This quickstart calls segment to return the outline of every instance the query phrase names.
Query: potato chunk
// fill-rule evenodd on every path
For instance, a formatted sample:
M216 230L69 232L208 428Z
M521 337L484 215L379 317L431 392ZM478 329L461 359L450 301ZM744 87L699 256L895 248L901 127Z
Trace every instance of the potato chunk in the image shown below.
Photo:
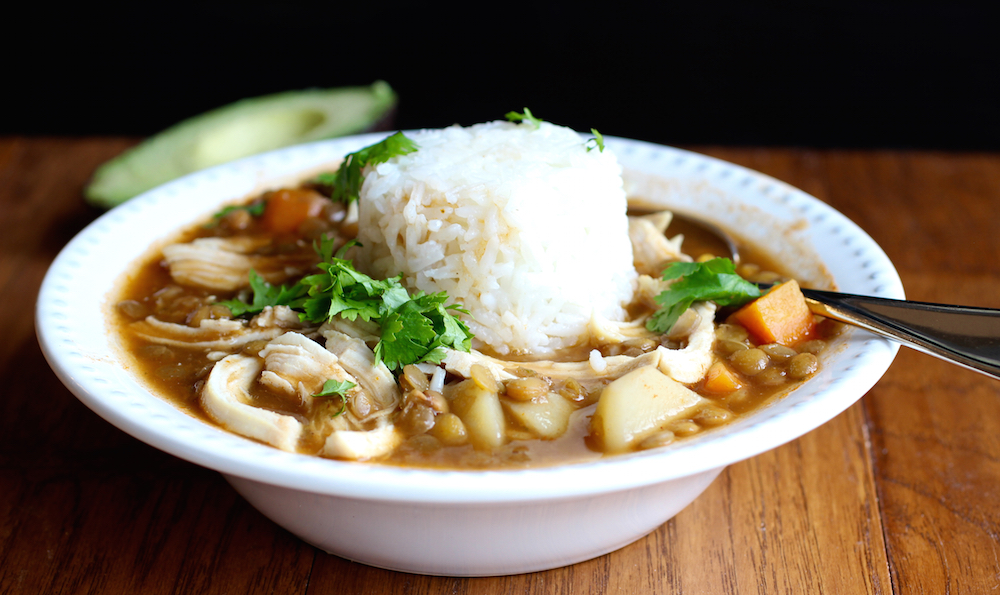
M653 367L642 367L615 380L603 389L591 422L591 434L599 448L605 453L619 453L633 449L641 440L662 429L673 420L686 417L708 401Z
M460 418L465 425L469 439L475 449L480 450L492 450L504 444L506 440L506 422L501 404L497 393L482 388L471 380L464 380L456 387L454 399L450 403L451 411Z
M562 435L568 427L570 414L575 410L574 406L559 394L550 392L543 398L538 401L526 401L522 402L506 399L502 401L503 406L513 419L520 423L527 429L540 438L545 439L555 439Z

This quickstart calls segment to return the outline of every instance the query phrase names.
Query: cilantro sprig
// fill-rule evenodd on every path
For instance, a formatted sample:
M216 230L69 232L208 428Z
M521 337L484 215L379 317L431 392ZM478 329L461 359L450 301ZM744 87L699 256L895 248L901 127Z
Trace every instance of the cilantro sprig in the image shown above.
M349 381L341 381L334 379L327 379L324 383L319 392L311 395L312 397L317 398L339 397L341 400L341 408L331 417L337 417L345 413L347 404L346 393L357 385L353 382Z
M439 363L445 358L447 348L469 352L472 334L464 323L450 312L470 313L459 305L444 305L448 298L445 292L426 294L421 292L382 318L380 322L382 330L381 339L375 349L376 361L385 361L390 370L400 368L409 363L420 362Z
M349 381L342 381L334 379L327 379L324 383L319 392L311 395L313 398L335 397L334 396L344 397L348 391L356 386L356 383Z
M726 258L716 258L702 263L692 262L674 263L666 268L661 275L664 280L676 280L669 288L658 295L654 300L662 307L646 322L647 329L653 332L666 333L693 303L699 301L713 301L722 306L739 306L753 300L761 295L759 288L736 274L734 262Z
M317 183L332 187L332 200L348 203L358 200L363 178L362 171L366 166L383 163L395 156L408 154L417 151L419 147L416 143L401 132L397 132L379 142L347 155L335 173L322 174L316 178Z
M543 120L536 118L526 106L522 113L512 111L507 113L505 116L508 121L530 124L535 130L539 129ZM585 142L585 147L588 152L594 149L598 149L602 153L605 148L603 135L594 128L591 128L591 132L594 136Z
M594 136L593 138L589 139L586 143L587 150L588 152L596 147L602 154L605 147L604 142L603 135L594 128L591 128L591 132Z
M531 125L536 129L540 128L542 121L541 119L534 117L530 110L525 106L523 113L513 112L515 111L508 112L505 116L508 121L526 123Z
M216 227L223 218L230 213L236 211L245 211L253 217L259 217L263 215L266 207L266 201L259 201L244 205L228 205L213 214L211 221L203 226L209 228Z
M252 291L252 298L250 304L236 298L218 303L229 308L233 316L237 317L245 315L258 313L268 306L289 305L305 294L305 288L297 284L289 287L282 285L275 287L259 275L255 270L251 269L248 274L250 287Z
M469 352L471 348L472 331L454 313L469 313L458 305L445 305L449 296L444 292L429 294L420 292L410 295L400 282L401 276L378 280L356 270L351 260L344 258L346 251L357 242L351 241L334 253L334 239L326 237L313 246L322 260L317 266L320 272L304 277L292 286L272 286L252 271L250 277L253 298L250 304L237 299L221 302L236 316L257 313L267 306L287 305L297 312L302 321L321 325L337 316L353 321L359 318L379 324L381 329L380 339L374 350L376 362L384 362L390 370L400 369L405 365L422 362L440 363L447 348Z

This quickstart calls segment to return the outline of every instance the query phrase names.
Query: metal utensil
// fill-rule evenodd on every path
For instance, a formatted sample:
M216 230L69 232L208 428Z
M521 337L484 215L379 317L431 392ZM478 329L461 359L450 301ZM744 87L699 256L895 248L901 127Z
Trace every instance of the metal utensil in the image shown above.
M808 289L802 289L810 310L816 314L864 329L925 353L1000 380L1000 310L993 309L900 300ZM682 218L687 224L697 226L717 236L720 246L726 246L733 261L739 263L738 243L721 228L687 213L675 213L675 218ZM763 289L771 285L757 284Z
M808 289L802 289L810 310L816 314L850 324L891 339L914 349L995 378L1000 379L1000 310L983 308L900 300Z

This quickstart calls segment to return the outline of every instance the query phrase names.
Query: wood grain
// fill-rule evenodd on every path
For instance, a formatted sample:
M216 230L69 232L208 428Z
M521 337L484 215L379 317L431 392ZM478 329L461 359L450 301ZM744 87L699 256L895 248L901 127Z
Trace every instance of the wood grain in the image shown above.
M100 213L83 205L81 189L95 167L135 141L115 138L0 138L0 396L0 593L504 593L986 593L1000 587L1000 383L904 349L882 381L859 404L801 439L728 468L698 500L648 537L601 558L545 572L505 577L468 579L418 576L371 568L322 553L280 529L250 507L217 475L148 447L110 426L75 400L49 370L34 338L33 305L43 274L61 246ZM994 215L1000 190L1000 155L703 147L698 150L756 169L810 192L850 217L878 241L898 267L910 298L1000 307L1000 240Z

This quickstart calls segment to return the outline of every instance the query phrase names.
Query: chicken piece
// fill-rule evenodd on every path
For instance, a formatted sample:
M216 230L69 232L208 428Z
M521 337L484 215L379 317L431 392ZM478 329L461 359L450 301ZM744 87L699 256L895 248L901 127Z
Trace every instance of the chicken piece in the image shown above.
M248 405L249 389L261 370L261 362L257 358L240 355L231 355L224 358L214 366L201 392L201 403L206 413L221 426L237 434L261 441L286 451L295 452L303 427L301 423L293 417Z
M712 349L714 342L714 313L717 306L711 302L700 302L691 307L700 315L698 322L688 337L686 346L681 349L671 349L661 346L655 350L635 357L625 355L602 357L597 352L589 361L569 362L537 361L520 363L503 361L486 355L474 350L468 353L449 349L443 363L449 372L469 378L472 365L479 364L487 368L499 382L517 377L516 370L520 368L530 369L541 375L556 379L572 378L582 383L603 379L615 379L641 366L657 366L663 372L678 382L689 384L696 382L704 376L712 362Z
M367 460L379 457L390 453L403 442L404 436L395 426L388 424L369 431L356 431L342 430L332 432L327 438L322 449L319 454L326 457L353 460Z
M635 218L650 222L660 234L665 234L669 226L673 219L673 213L668 210L663 210L646 215L638 216Z
M258 355L264 359L264 370L259 377L261 383L279 392L297 398L300 404L310 408L313 400L310 396L320 392L326 379L357 383L354 377L347 373L338 363L338 358L319 344L299 333L293 332L286 333L270 341Z
M298 276L306 272L317 258L312 251L293 252L288 254L260 255L253 253L271 242L266 238L242 237L221 238L217 237L205 237L186 243L169 245L163 249L164 261L175 281L180 284L221 291L233 291L249 287L249 272L252 268L269 283L280 283L291 277Z
M467 378L471 378L471 369L473 365L478 364L488 369L497 381L511 380L518 376L512 371L521 365L516 364L488 356L474 349L469 352L458 351L448 349L442 363L447 371ZM532 362L532 369L536 364L545 362Z
M668 349L662 346L656 349L662 354L659 363L660 371L678 382L685 384L692 384L699 381L707 372L713 361L713 347L715 339L715 330L714 317L717 307L714 302L698 302L690 308L697 313L699 318L693 329L688 336L686 346L681 349Z
M449 349L443 363L447 371L467 378L471 376L471 366L478 363L490 370L496 380L503 381L519 377L516 371L520 368L529 369L541 375L554 379L567 379L572 378L582 383L607 378L615 378L640 366L658 366L662 354L658 349L637 357L623 356L613 356L602 358L603 368L599 371L594 368L589 361L573 362L534 361L530 362L508 362L491 357L474 350L468 353Z
M256 316L251 319L249 326L255 328L269 328L276 327L286 329L305 329L308 325L302 322L297 312L286 306L280 305L278 306L267 306Z
M376 365L373 351L360 339L352 337L335 330L329 329L321 333L327 339L326 348L336 356L340 365L357 380L371 399L371 404L378 410L392 410L398 407L401 399L400 391L390 370L381 362Z
M381 327L375 321L366 321L360 318L351 321L336 315L332 320L327 321L319 330L321 336L327 331L335 331L354 338L360 339L369 345L374 345L380 340Z
M232 353L241 349L248 343L255 341L269 340L286 332L282 327L268 327L253 329L245 321L237 319L203 319L197 328L179 324L165 322L151 316L131 324L131 329L135 335L156 344L192 350L204 350L208 352L223 352Z
M683 237L679 235L669 240L664 234L664 230L659 229L658 225L662 223L655 215L638 217L629 216L629 234L633 249L633 259L636 270L641 274L659 277L667 263L678 261L691 261L690 257L681 252Z
M650 309L654 311L659 308L659 304L654 299L668 288L673 281L668 282L663 280L659 276L653 277L646 275L639 275L637 279L637 284L633 299Z
M625 322L610 320L594 313L588 326L588 331L594 343L601 345L613 343L620 343L630 339L659 337L656 333L647 330L645 326L645 318Z

